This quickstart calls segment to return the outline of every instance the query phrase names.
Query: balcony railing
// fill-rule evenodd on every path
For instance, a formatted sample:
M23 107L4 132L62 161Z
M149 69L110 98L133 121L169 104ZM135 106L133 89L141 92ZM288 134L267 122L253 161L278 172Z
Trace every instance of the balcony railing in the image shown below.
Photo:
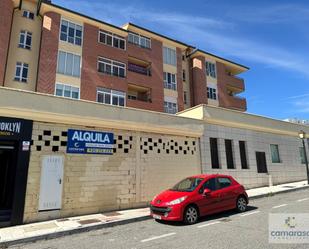
M229 108L238 109L236 110L246 111L247 107L247 103L245 98L238 96L234 96L226 95L226 97L224 99L224 107Z
M133 72L149 76L151 76L151 70L148 68L132 63L128 63L128 70Z
M242 91L244 91L245 88L244 81L242 78L235 76L227 74L226 74L224 78L224 82L227 83L225 84L234 88L236 88Z

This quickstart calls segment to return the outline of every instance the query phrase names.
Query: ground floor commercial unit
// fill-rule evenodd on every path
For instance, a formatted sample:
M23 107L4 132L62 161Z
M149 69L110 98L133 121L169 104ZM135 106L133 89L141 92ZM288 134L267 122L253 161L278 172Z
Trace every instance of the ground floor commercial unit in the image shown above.
M279 183L306 179L305 167L302 163L300 153L301 144L296 135L301 128L309 133L306 127L233 111L201 105L175 116L162 113L119 107L113 107L85 101L78 101L47 95L0 88L0 159L1 163L0 206L0 225L13 225L57 218L146 206L155 195L165 189L170 187L183 177L201 173L226 173L232 175L248 188L268 185L271 174L273 183ZM279 162L271 163L269 158L276 159L276 148L279 153Z
M0 177L11 180L6 183L1 182L0 191L0 215L0 225L13 225L51 219L146 206L157 193L168 188L185 176L197 174L201 172L199 145L199 138L202 134L203 125L195 120L161 113L107 106L96 103L77 101L50 96L4 89L0 89L0 127L2 131L0 135L0 151L1 171L6 172ZM18 128L23 135L10 138L7 133L15 134L13 130ZM15 142L17 146L9 145L10 141ZM16 162L16 158L25 159L21 162Z

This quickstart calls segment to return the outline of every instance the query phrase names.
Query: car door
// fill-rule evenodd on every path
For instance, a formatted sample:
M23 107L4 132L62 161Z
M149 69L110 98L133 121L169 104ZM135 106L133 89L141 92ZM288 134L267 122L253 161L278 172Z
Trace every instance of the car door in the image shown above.
M216 212L217 209L221 199L220 200L221 197L217 189L217 182L215 177L214 177L205 181L200 189L199 188L198 195L198 201L197 199L196 203L198 206L200 211L200 215L204 215ZM203 190L207 188L211 190L211 191L209 195L205 196L203 194Z
M220 193L220 202L218 205L218 209L223 210L227 210L235 207L236 201L237 195L236 197L234 186L233 188L232 180L228 177L218 177L217 179L218 193Z

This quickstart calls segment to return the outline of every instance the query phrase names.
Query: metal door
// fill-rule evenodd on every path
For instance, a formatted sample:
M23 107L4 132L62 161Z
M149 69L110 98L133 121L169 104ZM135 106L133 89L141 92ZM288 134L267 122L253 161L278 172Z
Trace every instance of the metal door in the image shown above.
M62 199L62 195L63 173L63 156L44 156L42 160L41 179L40 189L39 204L39 211L54 210L61 209Z

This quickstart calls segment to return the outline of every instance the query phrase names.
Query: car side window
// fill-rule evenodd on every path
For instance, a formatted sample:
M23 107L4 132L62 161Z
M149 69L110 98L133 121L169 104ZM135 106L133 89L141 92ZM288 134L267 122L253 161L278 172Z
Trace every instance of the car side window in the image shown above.
M221 177L217 178L217 179L219 187L219 189L225 188L231 186L231 180L228 178L222 177Z
M199 193L203 193L204 189L210 189L211 191L215 191L217 189L216 184L216 178L212 178L208 180L203 184L203 185L199 191Z

